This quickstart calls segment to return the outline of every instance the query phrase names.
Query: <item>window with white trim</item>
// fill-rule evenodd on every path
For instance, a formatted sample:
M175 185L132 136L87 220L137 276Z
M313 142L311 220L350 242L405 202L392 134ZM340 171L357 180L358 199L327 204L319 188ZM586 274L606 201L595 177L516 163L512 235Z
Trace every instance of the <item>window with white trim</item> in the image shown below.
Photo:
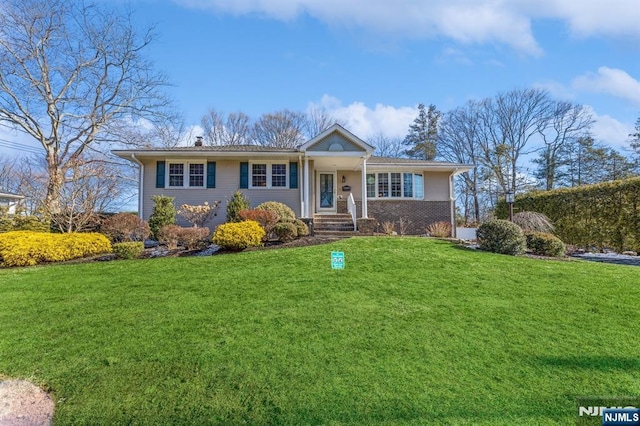
M187 187L202 188L205 186L205 162L186 162L168 161L168 170L166 186L168 188L189 188Z
M272 163L252 163L250 169L250 178L251 188L288 188L288 176L287 163L281 162L274 162Z
M424 199L423 182L423 176L421 173L401 172L380 172L378 173L367 173L366 182L367 198L377 198L381 199L388 198L403 198Z

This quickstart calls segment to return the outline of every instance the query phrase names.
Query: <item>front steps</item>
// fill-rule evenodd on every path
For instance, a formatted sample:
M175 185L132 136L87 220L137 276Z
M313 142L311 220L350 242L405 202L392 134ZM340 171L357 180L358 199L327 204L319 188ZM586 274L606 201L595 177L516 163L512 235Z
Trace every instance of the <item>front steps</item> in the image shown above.
M341 214L323 215L315 214L313 224L314 230L314 234L320 236L349 236L358 235L358 232L354 230L354 225L350 214Z

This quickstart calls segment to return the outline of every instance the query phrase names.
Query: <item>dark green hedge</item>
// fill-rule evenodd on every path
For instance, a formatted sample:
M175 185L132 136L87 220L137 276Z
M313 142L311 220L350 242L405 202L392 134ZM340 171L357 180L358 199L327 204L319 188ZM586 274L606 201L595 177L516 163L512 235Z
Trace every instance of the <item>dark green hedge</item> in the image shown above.
M573 188L566 188L549 191L534 192L517 196L514 205L514 212L525 211L533 211L546 214L553 222L556 227L556 233L564 242L582 247L613 248L619 251L628 250L640 251L640 177ZM508 208L504 200L500 200L496 210L497 217L505 219L508 215Z

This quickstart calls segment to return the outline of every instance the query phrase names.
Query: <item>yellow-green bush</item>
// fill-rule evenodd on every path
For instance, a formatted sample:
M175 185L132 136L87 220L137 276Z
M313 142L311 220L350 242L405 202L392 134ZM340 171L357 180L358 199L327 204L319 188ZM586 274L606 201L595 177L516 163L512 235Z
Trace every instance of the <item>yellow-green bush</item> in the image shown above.
M46 262L57 262L99 254L111 252L111 244L107 237L98 233L79 233L57 234L45 233L30 231L15 231L0 234L0 266L8 267L13 266L28 266Z
M242 250L250 246L259 246L265 236L265 232L258 222L250 220L241 222L230 222L218 226L213 236L213 242L221 247L232 250Z
M117 258L122 259L134 259L140 257L144 250L144 243L136 241L127 241L113 244L113 251Z
M564 256L566 248L563 242L558 238L552 234L540 232L534 232L526 235L527 247L534 254L543 256L560 257Z

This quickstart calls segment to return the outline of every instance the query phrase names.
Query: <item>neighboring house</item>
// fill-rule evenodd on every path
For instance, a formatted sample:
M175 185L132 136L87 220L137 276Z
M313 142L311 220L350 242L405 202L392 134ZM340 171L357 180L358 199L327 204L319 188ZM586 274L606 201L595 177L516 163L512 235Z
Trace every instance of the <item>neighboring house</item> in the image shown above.
M469 165L372 156L375 148L337 124L297 148L287 149L250 145L227 146L202 146L201 141L190 147L120 150L112 151L118 156L138 164L140 168L139 207L140 216L148 221L153 209L152 196L161 194L174 197L176 207L185 204L200 204L217 200L222 200L218 216L208 225L213 228L224 221L227 201L239 188L250 201L252 208L266 201L279 201L291 207L298 217L310 222L321 217L354 211L356 218L374 218L380 223L391 221L397 223L400 218L408 219L411 223L408 234L423 234L428 224L440 221L454 222L455 207L454 202L453 179L455 175L473 169Z
M4 207L8 208L8 214L16 214L16 208L21 200L23 200L25 197L21 195L9 193L0 192L0 207Z

